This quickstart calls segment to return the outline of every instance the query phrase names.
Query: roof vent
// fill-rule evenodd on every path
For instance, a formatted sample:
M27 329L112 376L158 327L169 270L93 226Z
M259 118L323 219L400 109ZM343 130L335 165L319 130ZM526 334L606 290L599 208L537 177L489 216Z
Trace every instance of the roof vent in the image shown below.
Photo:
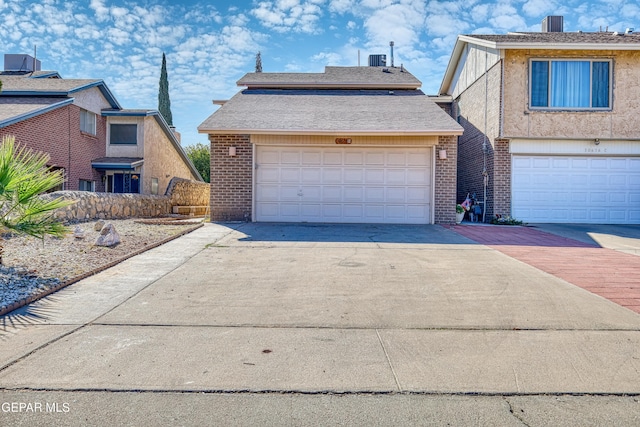
M25 54L4 54L4 70L7 71L26 72L41 71L41 62L33 57L29 55Z
M626 34L632 34L634 32L634 28L626 28L625 33Z
M548 16L543 19L542 24L542 32L563 32L563 16Z
M369 66L375 67L379 67L380 66L385 67L386 65L386 55L384 54L378 54L374 55L369 55Z

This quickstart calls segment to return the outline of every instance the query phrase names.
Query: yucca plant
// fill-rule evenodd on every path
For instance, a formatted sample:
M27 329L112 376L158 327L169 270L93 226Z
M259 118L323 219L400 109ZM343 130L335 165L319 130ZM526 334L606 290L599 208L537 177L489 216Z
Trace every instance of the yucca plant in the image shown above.
M47 166L49 156L45 153L37 152L20 146L15 143L15 138L4 136L0 148L0 233L15 232L19 234L25 234L44 239L44 235L62 236L67 232L67 228L59 221L53 217L53 211L73 203L59 198L48 200L39 197L39 195L63 183L64 177L61 170L51 171ZM0 234L0 264L2 264L3 246L4 240Z

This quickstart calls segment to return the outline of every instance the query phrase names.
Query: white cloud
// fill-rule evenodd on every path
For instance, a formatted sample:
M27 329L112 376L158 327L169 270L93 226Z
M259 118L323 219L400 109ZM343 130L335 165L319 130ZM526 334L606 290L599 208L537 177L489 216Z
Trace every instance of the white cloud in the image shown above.
M552 0L528 0L522 7L523 12L528 16L533 17L543 17L550 14L554 14L557 7L557 3Z
M258 19L262 25L273 30L281 33L292 32L313 34L321 32L321 28L316 25L322 15L322 10L315 2L311 1L300 2L300 0L279 0L275 3L266 1L258 3L258 7L251 10L251 14Z

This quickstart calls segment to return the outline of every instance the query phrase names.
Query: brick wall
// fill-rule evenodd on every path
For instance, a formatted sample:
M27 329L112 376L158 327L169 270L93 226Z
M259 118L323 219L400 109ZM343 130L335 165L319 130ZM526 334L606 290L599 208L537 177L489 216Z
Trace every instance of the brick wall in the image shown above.
M104 191L104 185L100 173L91 167L91 160L105 156L106 150L106 118L97 115L96 136L85 134L80 131L80 108L74 105L69 105L31 118L0 129L0 138L6 135L15 136L16 142L31 149L48 153L50 157L49 165L63 168L65 172L65 189L72 190L78 190L80 179L95 181L96 191Z
M494 197L492 214L511 215L511 155L509 149L509 139L496 139L494 142L495 151L493 177Z
M455 212L456 200L456 184L457 154L458 136L440 136L436 147L435 174L435 181L434 185L435 197L434 221L436 224L441 223L454 223L456 218ZM447 154L447 159L439 159L439 150L446 150Z
M476 199L480 202L484 201L485 183L485 174L487 179L486 194L485 218L488 222L493 216L496 208L496 196L506 201L510 196L510 186L504 186L504 176L499 177L503 181L497 186L495 181L496 143L500 131L501 107L501 62L498 62L463 92L457 99L458 122L464 127L464 134L459 138L457 180L457 201L461 202L469 195L476 194Z
M251 221L252 207L252 187L253 149L249 135L209 135L211 158L210 180L211 184L210 201L211 221ZM229 156L229 147L236 147L236 156Z

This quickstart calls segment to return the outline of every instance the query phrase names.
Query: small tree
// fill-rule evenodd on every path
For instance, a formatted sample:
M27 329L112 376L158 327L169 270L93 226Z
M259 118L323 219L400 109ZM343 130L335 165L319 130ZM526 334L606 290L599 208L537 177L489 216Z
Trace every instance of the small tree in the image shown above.
M169 126L173 126L172 120L171 105L169 95L169 87L167 71L166 66L166 58L163 52L162 58L162 62L160 79L159 83L158 106L158 110L161 114Z
M186 146L185 149L187 155L194 165L202 177L205 182L210 182L210 146L200 143L196 143L198 144Z
M47 154L33 151L16 145L15 138L4 136L0 148L0 233L16 232L42 238L46 235L63 236L67 231L66 227L53 217L53 211L72 203L61 198L48 199L37 197L41 194L63 183L64 178L61 170L52 171L46 166L49 159ZM0 234L0 264L2 264L3 246L3 240Z

